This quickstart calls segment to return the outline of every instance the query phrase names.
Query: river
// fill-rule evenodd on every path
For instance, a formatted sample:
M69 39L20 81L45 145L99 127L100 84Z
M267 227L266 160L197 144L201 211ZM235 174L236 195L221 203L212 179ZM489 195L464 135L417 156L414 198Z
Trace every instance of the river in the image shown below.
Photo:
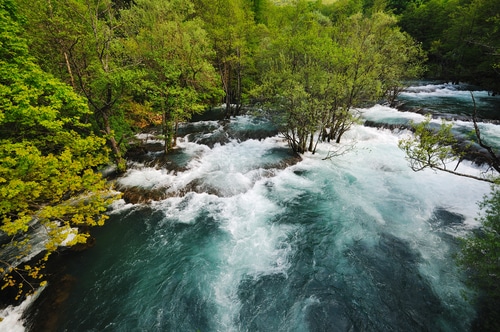
M487 183L428 170L416 173L409 169L404 154L397 146L398 140L411 134L405 130L388 130L358 125L346 134L341 145L347 152L329 160L322 160L335 146L321 143L315 155L307 154L299 162L292 162L286 143L279 136L257 139L227 139L226 144L201 145L212 137L224 135L220 122L204 121L188 125L178 143L179 150L173 162L178 166L176 171L136 164L118 181L122 185L168 193L167 198L145 204L115 203L105 226L95 231L96 245L67 261L65 273L73 276L75 281L68 298L58 312L55 331L445 331L468 331L477 311L463 296L470 294L452 258L458 249L457 237L465 235L477 225L478 201L490 191ZM445 84L429 83L411 87L400 97L413 107L421 105L435 114L451 114L456 104L456 114L466 114L471 108L465 105L468 89ZM412 112L402 112L386 106L376 105L361 111L365 120L387 123L405 123L423 120L423 116ZM242 116L232 120L230 129L236 136L245 137L270 124L256 117ZM487 110L489 118L496 119L499 103L483 91L474 91L478 105ZM500 138L500 128L494 123L481 123L481 129L494 143ZM464 161L460 167L465 172L478 175L485 169ZM28 318L1 324L22 330L22 324L31 325ZM466 131L472 129L471 122L456 120L454 124Z

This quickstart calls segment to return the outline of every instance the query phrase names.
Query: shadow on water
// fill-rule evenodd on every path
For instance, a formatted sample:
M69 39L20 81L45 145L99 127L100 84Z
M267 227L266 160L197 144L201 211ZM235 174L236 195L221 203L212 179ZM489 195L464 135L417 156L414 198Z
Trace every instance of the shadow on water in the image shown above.
M457 250L459 246L459 242L456 236L457 230L462 230L466 228L465 222L465 218L463 215L449 211L444 208L438 208L434 210L434 211L430 219L429 218L429 223L433 230L443 238L446 239L447 243L454 246Z
M335 212L328 217L323 211L318 211L317 197L313 195L303 195L295 206L287 206L295 211L274 222L300 225L288 241L293 247L294 256L290 257L291 265L286 274L245 276L239 286L238 295L242 305L238 319L238 325L250 331L451 331L467 331L469 322L453 315L435 292L429 280L420 271L421 264L425 263L421 255L404 240L381 229L375 229L363 234L369 238L346 239L345 224L351 222ZM433 221L436 227L443 230L443 235L448 236L446 228L463 222L463 217L439 208L435 213ZM359 212L355 218L364 218ZM335 200L335 193L328 199Z
M359 310L354 311L354 317L368 322L358 327L365 330L424 331L422 330L435 331L442 330L439 321L444 309L428 282L419 272L418 265L421 261L420 256L411 249L407 243L390 234L382 233L377 244L370 249L360 243L355 245L348 254L353 255L355 268L358 272L357 276L369 283L373 293L363 299L366 304L370 303L367 317ZM352 294L357 297L363 294Z
M43 292L33 307L38 310L29 313L31 322L28 330L37 332L46 331L131 331L139 329L146 331L182 331L210 330L209 323L215 311L204 291L199 275L211 275L210 271L216 265L208 247L213 239L219 239L221 235L217 222L205 214L201 214L190 224L170 222L163 213L147 208L143 208L111 217L105 226L96 230L95 234L98 240L95 246L80 254L63 255L62 262L58 260L58 273L62 280L54 280L55 287L50 288Z
M293 263L293 273L289 275L279 274L256 277L248 276L241 282L238 294L242 303L239 319L239 324L251 331L301 331L301 326L310 331L446 331L440 322L444 309L428 282L421 275L418 270L419 256L411 250L405 242L389 234L380 234L379 242L373 247L368 247L360 242L344 250L342 258L316 254L331 250L331 248L313 248L303 240L299 245ZM451 331L461 330L454 327Z

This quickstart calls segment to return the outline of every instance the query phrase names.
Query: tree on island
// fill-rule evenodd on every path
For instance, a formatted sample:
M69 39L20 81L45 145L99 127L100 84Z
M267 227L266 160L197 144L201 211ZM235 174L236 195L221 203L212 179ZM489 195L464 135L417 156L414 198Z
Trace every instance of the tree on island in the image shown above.
M422 69L423 54L420 48L409 35L401 32L396 25L396 17L382 12L376 12L369 16L359 13L333 20L319 12L309 1L296 1L293 6L283 6L276 9L268 20L269 37L263 40L262 50L258 63L262 73L261 82L254 91L255 97L264 103L290 145L296 153L315 152L318 140L339 142L344 134L358 119L355 108L385 97L392 100L394 91L399 91L405 79L418 76Z

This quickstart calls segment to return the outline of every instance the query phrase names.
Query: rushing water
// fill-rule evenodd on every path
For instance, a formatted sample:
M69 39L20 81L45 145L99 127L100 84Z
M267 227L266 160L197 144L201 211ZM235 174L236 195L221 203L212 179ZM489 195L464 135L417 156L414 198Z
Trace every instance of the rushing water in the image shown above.
M417 84L408 88L398 98L404 102L407 107L423 109L429 111L434 114L455 116L460 115L470 116L474 109L473 96L475 100L479 118L494 120L500 120L500 114L498 110L500 106L500 99L496 96L492 96L488 91L480 90L479 88L465 84L452 84L448 83L436 84L432 82L421 81Z
M178 172L136 165L119 182L124 185L184 194L142 205L126 204L122 201L114 205L110 220L95 233L98 244L68 262L67 271L76 277L76 283L59 316L58 331L422 331L467 331L475 315L475 310L463 295L469 293L452 258L457 249L456 237L465 234L476 225L477 203L489 190L489 184L431 171L412 173L396 143L410 133L357 126L347 134L342 144L354 150L329 160L322 160L333 147L322 143L316 155L307 155L297 164L283 166L291 159L286 144L277 136L264 139L239 140L226 135L223 144L198 144L212 136L224 136L219 123L208 121L190 125L199 128L184 128L186 136L179 140ZM423 116L378 106L362 110L365 118L381 122L423 120ZM267 123L247 115L232 121L231 131L247 134ZM482 170L464 162L461 170L476 174ZM497 127L491 124L485 127L491 137L500 137ZM420 98L416 93L406 98Z

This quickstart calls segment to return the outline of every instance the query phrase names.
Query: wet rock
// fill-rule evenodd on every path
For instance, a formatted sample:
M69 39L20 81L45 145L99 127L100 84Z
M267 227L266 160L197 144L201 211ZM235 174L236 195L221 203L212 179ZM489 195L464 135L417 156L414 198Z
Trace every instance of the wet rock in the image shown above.
M392 131L395 130L411 130L411 126L410 126L406 124L391 124L373 121L371 120L366 120L364 124L364 126L382 129L388 129Z
M130 161L133 161L142 163L146 163L151 161L155 159L156 154L163 153L164 149L164 145L159 142L152 142L148 143L142 143L135 145L131 146L127 151L125 155L125 158Z
M188 138L190 142L195 142L198 144L202 144L212 148L217 144L224 145L230 142L230 139L228 135L225 131L220 131L220 130L210 134L202 134L192 135Z
M51 282L32 306L30 310L25 313L24 317L35 317L27 327L27 331L36 332L48 332L57 331L58 323L66 301L69 297L71 291L77 279L69 274L65 274L57 278L53 278Z
M118 187L118 190L122 192L122 197L126 203L136 204L145 203L149 203L152 201L157 201L162 200L167 198L168 196L166 192L166 188L156 189L149 189L138 187L128 187L122 186L124 187Z
M86 239L88 240L84 243L79 243L68 248L68 250L79 252L86 250L93 247L95 245L96 241L94 237L90 236Z

